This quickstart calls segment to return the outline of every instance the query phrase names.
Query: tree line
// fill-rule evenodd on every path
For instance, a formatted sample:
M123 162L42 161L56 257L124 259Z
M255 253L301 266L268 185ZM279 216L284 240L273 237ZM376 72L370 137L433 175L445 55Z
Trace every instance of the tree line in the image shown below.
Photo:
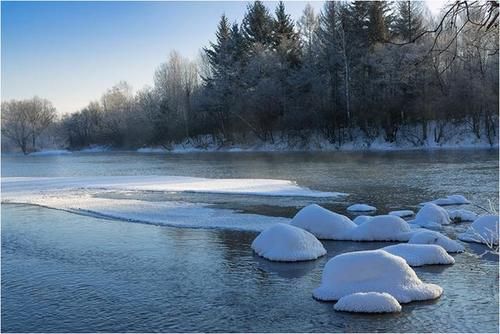
M169 146L175 143L188 141L194 145L203 146L210 142L225 146L257 139L272 143L278 140L290 143L307 142L311 135L317 134L339 146L361 134L368 145L381 136L390 143L401 137L416 145L422 145L429 137L428 124L433 123L433 140L439 142L445 134L445 124L466 124L478 138L485 136L493 143L498 132L498 2L492 2L446 9L436 19L430 14L423 1L378 1L326 2L318 15L309 4L298 21L292 20L281 1L273 12L258 0L249 4L242 22L233 22L223 14L216 29L216 39L204 47L196 61L185 58L175 51L156 69L153 87L145 87L134 94L127 82L121 82L105 92L99 100L76 112L55 120L55 112L48 101L36 98L31 101L9 101L2 104L2 134L15 142L26 152L37 149L35 139L51 122L55 122L51 129L68 148L76 149L92 145L108 145L119 148L135 148L143 146ZM46 116L26 127L20 126L30 116L23 116L34 101L44 101Z

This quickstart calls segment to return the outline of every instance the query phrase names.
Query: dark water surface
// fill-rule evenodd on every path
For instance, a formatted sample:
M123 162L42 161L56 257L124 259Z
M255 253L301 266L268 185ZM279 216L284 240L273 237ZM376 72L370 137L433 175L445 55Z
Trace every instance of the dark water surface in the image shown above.
M485 247L477 245L466 245L468 253L454 255L457 262L451 266L428 266L414 269L423 281L442 285L444 295L436 301L407 303L400 315L363 315L335 312L332 303L322 303L312 299L311 292L320 283L322 267L331 257L343 252L384 247L389 243L323 242L329 254L315 261L292 264L273 263L254 256L249 247L256 233L236 231L173 228L93 218L39 207L2 204L2 332L122 332L183 331L358 332L388 331L397 332L498 332L498 258L477 258ZM468 151L455 151L375 153L216 153L166 155L129 153L83 154L43 157L2 156L2 176L153 175L183 175L209 177L277 178L295 180L300 185L319 190L347 192L351 196L335 201L325 201L321 204L343 212L346 205L358 201L374 204L382 214L391 209L413 207L420 202L453 193L461 193L477 204L487 206L488 199L498 204L498 153L494 151ZM193 194L176 194L182 200L209 203L255 213L288 216L312 200ZM154 200L171 200L170 195L140 193L133 196ZM467 223L448 227L445 233L451 236L466 228ZM479 213L478 207L465 206Z

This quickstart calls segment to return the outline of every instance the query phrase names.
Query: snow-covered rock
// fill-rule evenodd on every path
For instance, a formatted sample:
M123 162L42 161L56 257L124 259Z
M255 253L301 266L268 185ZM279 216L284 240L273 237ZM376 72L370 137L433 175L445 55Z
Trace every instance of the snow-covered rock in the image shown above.
M404 258L410 266L414 266L433 265L442 264L446 265L455 263L454 258L449 255L443 247L437 245L423 244L399 244L381 248L384 250L394 255Z
M346 216L335 213L316 204L312 204L305 207L298 212L291 221L291 225L301 228L311 233L320 239L344 240L346 238L346 234L357 226Z
M360 225L373 218L372 216L361 215L356 217L355 217L353 221L356 225Z
M450 219L447 211L439 206L435 204L431 203L426 203L418 212L414 220L410 221L411 224L417 225L421 227L430 228L438 228L442 225L450 224Z
M469 210L461 209L455 209L457 210L452 210L448 211L450 219L455 222L461 222L474 221L478 218L477 214Z
M390 215L392 215L397 216L402 218L403 217L409 217L414 215L414 212L411 210L398 210L394 211L390 211L389 214Z
M473 222L467 231L459 235L459 239L463 241L480 243L494 245L498 245L499 241L499 215L486 215L480 217Z
M376 211L376 208L372 206L365 204L353 204L347 208L348 211L357 212L367 212Z
M444 248L448 252L456 253L461 252L465 250L463 246L459 243L438 232L434 231L421 231L413 233L408 242L408 244L425 244L438 245Z
M408 223L399 217L388 215L378 215L380 216L375 216L363 223L359 225L349 233L349 239L355 241L407 241L411 235L411 229Z
M432 203L440 206L455 205L459 205L468 204L472 203L468 200L462 195L450 195L444 198L439 198L435 200L429 202L423 203L420 205L424 205L428 203Z
M278 223L261 232L253 242L251 246L254 251L259 255L269 260L276 261L298 261L313 260L327 253L321 242L317 240L315 236L308 232L300 228L288 224Z
M343 297L357 292L372 292L387 293L391 295L400 303L407 303L416 300L425 300L438 298L442 293L442 288L434 284L425 284L418 277L415 272L406 262L403 258L391 254L383 250L374 250L370 251L361 251L341 254L336 256L327 262L323 271L321 285L313 291L313 296L317 299L327 301L338 300Z
M334 309L338 311L365 313L391 313L400 312L402 308L398 301L394 297L387 293L368 292L366 293L356 293L345 296L339 299L337 303L334 305Z

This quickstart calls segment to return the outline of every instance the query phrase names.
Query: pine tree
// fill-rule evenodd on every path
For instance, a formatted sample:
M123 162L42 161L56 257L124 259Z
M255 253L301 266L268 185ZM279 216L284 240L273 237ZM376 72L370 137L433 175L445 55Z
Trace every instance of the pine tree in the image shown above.
M389 31L390 17L388 14L389 9L387 1L371 1L369 6L368 17L369 18L368 25L368 37L370 45L378 43L382 43L387 41L389 36Z
M247 13L246 13L242 23L242 32L248 44L252 44L259 43L264 46L269 46L272 42L273 20L268 10L261 1L255 1L253 4L249 4L247 8Z
M286 13L284 3L280 0L275 12L276 18L273 25L273 45L275 50L277 51L280 58L288 62L293 67L298 66L300 61L300 43L299 36L295 31L294 24L289 14Z
M423 3L420 1L401 1L397 3L396 11L395 28L395 34L399 37L405 42L412 43L417 36L422 33L424 29L423 22Z

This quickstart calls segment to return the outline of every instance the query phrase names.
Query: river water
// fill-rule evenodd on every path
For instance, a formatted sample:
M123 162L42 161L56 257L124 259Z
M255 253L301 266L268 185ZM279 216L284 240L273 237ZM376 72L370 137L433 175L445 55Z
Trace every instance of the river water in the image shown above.
M364 315L335 312L332 303L321 303L312 298L311 291L319 285L323 265L332 257L343 252L384 247L390 243L323 242L328 251L326 256L315 261L291 264L273 263L255 256L249 247L257 233L231 230L176 228L97 218L29 205L2 204L2 332L94 332L183 331L358 332L388 331L397 332L498 332L498 256L478 257L484 246L466 244L467 253L455 255L456 263L451 266L426 266L414 269L423 281L442 285L444 295L436 301L403 304L403 312L395 315ZM106 193L113 198L131 197L147 201L177 201L210 203L213 207L271 216L290 217L304 205L315 202L341 213L352 203L363 202L376 206L381 214L396 209L416 209L418 203L455 193L462 194L481 207L498 206L498 151L453 150L443 151L296 153L242 153L146 154L125 152L83 153L61 156L2 156L2 176L92 176L115 175L172 175L217 178L268 178L294 180L299 185L316 190L349 193L346 197L321 199L190 193ZM455 224L443 232L453 238L469 224ZM464 207L482 214L481 208L471 205Z

